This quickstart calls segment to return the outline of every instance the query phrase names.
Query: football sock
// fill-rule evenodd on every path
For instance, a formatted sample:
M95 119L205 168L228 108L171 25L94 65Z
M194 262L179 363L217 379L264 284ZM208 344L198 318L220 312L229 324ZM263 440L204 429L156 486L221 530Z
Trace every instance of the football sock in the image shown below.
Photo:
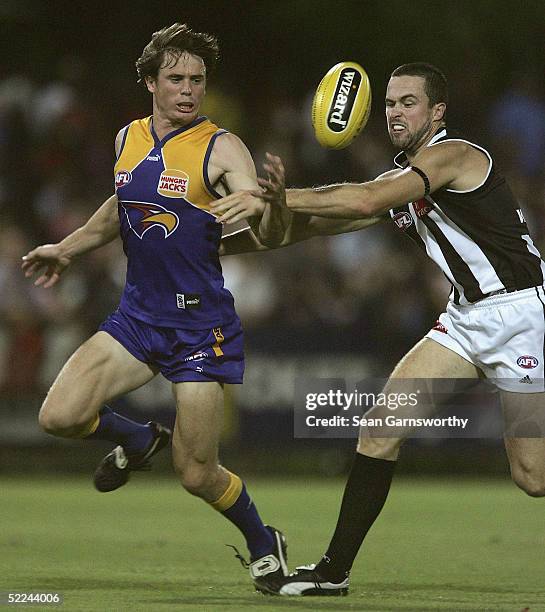
M114 412L108 406L104 406L99 412L97 422L94 431L83 437L87 439L95 439L108 440L116 443L122 446L126 454L130 455L141 452L152 442L153 434L151 428L147 425L140 424Z
M334 534L326 553L316 567L316 571L326 580L336 583L343 582L351 568L365 536L379 514L385 502L391 483L395 467L396 461L377 459L357 453L345 488L338 521Z
M238 476L226 470L230 478L230 482L224 494L217 500L210 504L235 525L244 535L252 561L272 552L274 545L273 537L262 521L253 502L249 496L245 486Z

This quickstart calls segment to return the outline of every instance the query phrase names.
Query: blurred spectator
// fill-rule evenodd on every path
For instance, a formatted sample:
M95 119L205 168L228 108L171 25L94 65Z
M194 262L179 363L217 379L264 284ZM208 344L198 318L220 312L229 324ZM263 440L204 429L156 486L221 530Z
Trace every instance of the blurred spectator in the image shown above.
M25 281L20 269L20 258L29 245L28 239L22 229L14 225L0 226L0 345L2 352L0 356L0 391L9 395L35 392L39 387L39 370L44 354L43 337L44 321L41 315L42 308L47 297L42 295L32 284Z
M492 133L497 140L504 170L522 181L542 176L545 169L545 102L543 98L542 75L536 75L523 70L513 74L511 86L500 96L492 107L490 115L490 121Z
M543 206L545 198L545 105L542 76L529 72L526 67L512 74L510 87L497 99L491 110L490 119L490 127L495 144L494 149L498 162L505 172L513 189L520 200L531 232L540 242L545 230L545 221L543 213Z

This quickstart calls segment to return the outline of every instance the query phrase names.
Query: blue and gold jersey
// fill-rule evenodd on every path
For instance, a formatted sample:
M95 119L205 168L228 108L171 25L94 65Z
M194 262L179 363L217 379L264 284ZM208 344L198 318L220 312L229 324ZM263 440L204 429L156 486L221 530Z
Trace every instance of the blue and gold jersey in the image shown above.
M209 211L211 202L221 196L211 186L208 176L208 163L214 140L224 132L205 117L200 117L188 125L171 132L160 141L153 129L152 118L148 117L131 123L124 131L121 149L115 165L115 180L121 235L128 261L126 282L119 309L136 318L158 326L194 329L205 329L227 324L236 317L232 295L225 289L218 253L222 227Z

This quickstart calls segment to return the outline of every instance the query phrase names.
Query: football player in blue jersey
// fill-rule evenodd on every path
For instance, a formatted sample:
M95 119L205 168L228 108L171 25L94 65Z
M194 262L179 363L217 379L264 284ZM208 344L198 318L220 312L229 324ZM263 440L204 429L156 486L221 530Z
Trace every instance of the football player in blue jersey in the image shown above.
M69 359L49 390L39 414L39 424L49 433L58 437L108 440L117 444L96 469L94 481L99 492L113 491L127 483L130 472L145 469L154 455L167 445L172 433L157 423L140 424L116 413L107 406L108 402L143 385L161 372L172 384L177 413L172 439L173 464L184 489L204 500L238 527L244 535L250 555L249 572L256 585L265 575L286 575L286 542L281 532L263 523L241 479L220 464L218 456L224 401L224 383L241 384L244 366L241 326L230 293L224 288L218 254L222 229L209 209L212 201L228 193L258 187L255 167L250 154L241 139L217 127L198 113L205 94L208 74L218 59L218 41L211 35L193 31L184 24L176 23L155 33L136 64L139 77L153 96L153 115L133 122L121 130L116 139L116 193L107 199L86 223L57 244L41 245L24 256L22 266L27 278L37 273L36 285L51 288L74 259L121 236L127 257L127 281L119 307ZM249 220L260 240L274 246L285 232L275 215Z
M259 180L266 193L245 191L231 195L212 206L220 221L239 220L266 210L266 200L274 195L274 202L292 213L283 245L314 236L358 230L391 217L397 228L410 236L441 268L453 286L449 302L436 325L394 368L384 392L419 392L422 378L474 380L484 376L498 388L506 421L504 442L514 482L530 496L545 497L545 424L543 419L545 342L544 314L545 310L544 276L545 264L532 241L521 209L489 153L482 147L448 131L445 119L448 96L446 79L440 70L430 64L414 63L401 66L392 73L386 92L386 115L391 143L401 151L393 161L397 167L370 182L284 191L284 171L280 158L269 158L269 180ZM401 444L411 433L411 425L389 429L380 425L388 415L388 410L376 404L366 415L378 424L362 428L356 455L345 489L338 521L330 546L317 565L304 566L289 577L265 579L261 587L267 593L285 595L345 595L348 591L350 570L364 538L381 511L388 495ZM249 237L239 235L221 245L225 254L263 248ZM396 410L396 416L430 416L436 408L431 404Z

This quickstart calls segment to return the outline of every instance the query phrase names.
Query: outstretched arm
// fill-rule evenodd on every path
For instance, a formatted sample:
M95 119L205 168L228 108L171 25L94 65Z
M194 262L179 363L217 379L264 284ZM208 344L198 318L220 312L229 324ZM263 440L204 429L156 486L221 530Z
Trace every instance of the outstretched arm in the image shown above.
M73 258L100 247L114 240L119 234L119 220L117 212L118 202L116 194L108 198L84 225L73 232L58 243L39 246L22 257L22 268L27 278L32 276L36 273L42 271L39 277L35 280L34 284L48 288L56 284L64 270L69 266ZM120 154L124 135L127 127L118 132L115 141L115 147L116 159Z
M487 177L489 163L484 154L468 144L460 141L450 141L426 147L411 160L411 166L404 169L393 170L372 181L359 184L339 184L311 189L289 190L287 197L287 207L295 212L317 215L329 218L370 218L382 214L396 206L415 201L443 187L447 187L460 191L473 189ZM428 178L428 191L424 180L421 173ZM412 166L416 167L419 171L413 171Z
M59 243L39 246L31 251L22 258L22 268L27 278L38 272L43 271L36 281L34 285L42 285L46 288L53 286L59 279L61 274L69 265L74 258L108 243L115 239L119 233L119 221L117 211L117 196L113 195L105 201L102 205L84 225L70 234Z
M285 204L286 192L290 196L295 190L284 190L284 170L280 157L268 155L269 162L265 167L269 175L268 179L257 179L264 190L262 193L238 192L215 202L212 209L221 221L237 221L245 218L252 213L255 205L254 200L258 196L267 203L273 213L279 208L283 208L283 215L287 212L285 224L286 228L280 243L272 248L283 247L317 236L340 234L360 230L385 220L384 216L354 219L326 218L313 215L294 213L288 210ZM223 239L220 248L220 255L228 255L267 250L267 246L263 245L252 232L248 231ZM398 172L394 170L381 175L375 180L381 180Z
M291 218L281 243L276 248L284 247L318 236L334 235L356 231L363 229L384 221L386 217L378 217L366 219L331 219L294 213ZM250 229L222 239L219 251L220 256L271 250L270 248L260 243Z

